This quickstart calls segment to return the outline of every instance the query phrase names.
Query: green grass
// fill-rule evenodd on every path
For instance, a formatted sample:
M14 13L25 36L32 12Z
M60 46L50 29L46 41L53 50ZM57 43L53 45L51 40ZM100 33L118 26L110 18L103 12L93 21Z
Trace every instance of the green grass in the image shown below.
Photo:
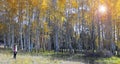
M114 57L108 58L102 58L95 61L95 62L99 63L110 64L120 64L120 58L118 57L112 56Z
M11 49L0 49L0 64L75 64L86 63L91 62L89 63L102 64L120 64L120 58L115 56L114 56L110 58L102 58L88 57L84 57L84 55L82 54L74 54L64 53L58 52L60 53L56 53L53 51L46 51L37 53L35 52L18 52L17 57L17 59L16 60L11 57L13 57L13 53L12 53Z
M65 60L63 56L66 56L68 59L69 55L60 53L55 53L52 51L48 51L36 53L32 53L18 52L16 61L14 58L13 60L13 54L11 50L12 49L0 49L0 64L79 64L83 62L78 61L80 62L75 61L71 61Z
M27 54L23 55L25 54L19 55L18 53L17 58L16 60L12 58L12 54L6 54L0 53L0 64L7 64L5 63L10 64L60 64L61 60L56 60L58 59L52 60L49 58L41 56L35 56L25 55Z

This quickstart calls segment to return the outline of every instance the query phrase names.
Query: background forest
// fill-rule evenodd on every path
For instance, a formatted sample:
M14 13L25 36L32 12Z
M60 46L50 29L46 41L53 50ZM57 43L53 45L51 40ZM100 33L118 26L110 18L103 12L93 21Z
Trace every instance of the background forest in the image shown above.
M53 50L57 52L61 51L62 49L66 49L70 51L71 52L89 51L89 50L94 52L97 51L103 50L107 50L113 53L117 51L119 52L120 46L120 0L0 0L0 41L4 43L4 47L7 48L12 48L14 44L18 44L19 50L27 51L31 51L35 50L36 52L40 50L44 50L42 51L49 50Z

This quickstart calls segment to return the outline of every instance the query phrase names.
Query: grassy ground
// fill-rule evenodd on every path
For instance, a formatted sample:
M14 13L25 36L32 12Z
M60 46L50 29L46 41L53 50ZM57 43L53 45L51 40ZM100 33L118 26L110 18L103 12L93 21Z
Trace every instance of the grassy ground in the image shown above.
M12 55L8 54L10 55L6 54L8 55L4 54L0 54L0 58L1 56L0 60L0 64L59 64L63 61L57 60L51 60L51 59L40 56L36 56L22 55L17 55L17 59L16 60L12 58Z
M38 54L32 53L24 53L18 52L17 57L17 59L13 59L13 55L11 50L9 49L5 50L7 49L0 49L0 64L86 64L81 61L73 61L68 58L70 58L68 54L65 54L61 55L61 53L47 52L42 52Z
M114 57L116 56L109 58L103 58L96 60L96 63L101 64L99 63L106 64L120 64L120 58L118 57Z
M85 57L81 54L76 54L62 53L54 53L53 51L49 52L48 51L44 52L34 53L28 53L18 52L17 59L15 59L17 60L13 59L13 55L11 50L9 49L0 49L0 64L120 64L120 58L118 57L114 57L116 56L109 58L101 58Z

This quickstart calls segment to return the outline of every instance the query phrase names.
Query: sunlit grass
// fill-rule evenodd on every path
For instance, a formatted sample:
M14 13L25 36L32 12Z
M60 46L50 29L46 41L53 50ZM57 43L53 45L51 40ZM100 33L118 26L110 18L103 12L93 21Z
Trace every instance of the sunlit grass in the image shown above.
M1 54L0 52L0 64L58 64L62 61L55 59L57 60L51 60L50 58L46 58L41 56L36 56L22 55L17 55L17 59L13 59L12 56L12 54Z
M68 54L56 53L52 51L51 52L45 51L47 52L41 52L37 54L39 55L34 55L32 54L31 56L31 53L25 53L19 52L17 56L17 59L13 59L13 55L11 51L7 52L8 51L3 51L5 52L0 53L0 64L79 64L83 62L79 61L73 61L65 60L65 58L69 58L70 56Z
M89 57L85 57L81 54L72 54L74 55L67 53L56 53L52 51L50 51L40 52L36 54L34 51L34 53L30 53L18 52L17 59L15 59L17 60L13 59L13 54L11 50L0 50L0 64L79 64L83 62L84 64L84 62L88 62L92 60L94 60L95 63L100 64L120 64L120 58L115 56L114 56L110 58L99 58Z
M118 57L112 56L114 57L108 58L104 58L97 60L95 61L99 63L110 64L120 64L120 58Z

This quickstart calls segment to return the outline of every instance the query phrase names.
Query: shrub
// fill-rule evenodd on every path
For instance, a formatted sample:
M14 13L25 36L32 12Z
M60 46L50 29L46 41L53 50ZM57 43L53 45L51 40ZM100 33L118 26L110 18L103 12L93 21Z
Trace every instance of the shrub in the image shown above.
M103 50L96 52L96 56L97 55L100 57L112 57L113 55L114 54L110 51L105 49L106 50Z
M102 50L100 51L92 52L92 51L85 53L85 56L90 57L112 57L113 55L113 53L111 51L107 50Z

